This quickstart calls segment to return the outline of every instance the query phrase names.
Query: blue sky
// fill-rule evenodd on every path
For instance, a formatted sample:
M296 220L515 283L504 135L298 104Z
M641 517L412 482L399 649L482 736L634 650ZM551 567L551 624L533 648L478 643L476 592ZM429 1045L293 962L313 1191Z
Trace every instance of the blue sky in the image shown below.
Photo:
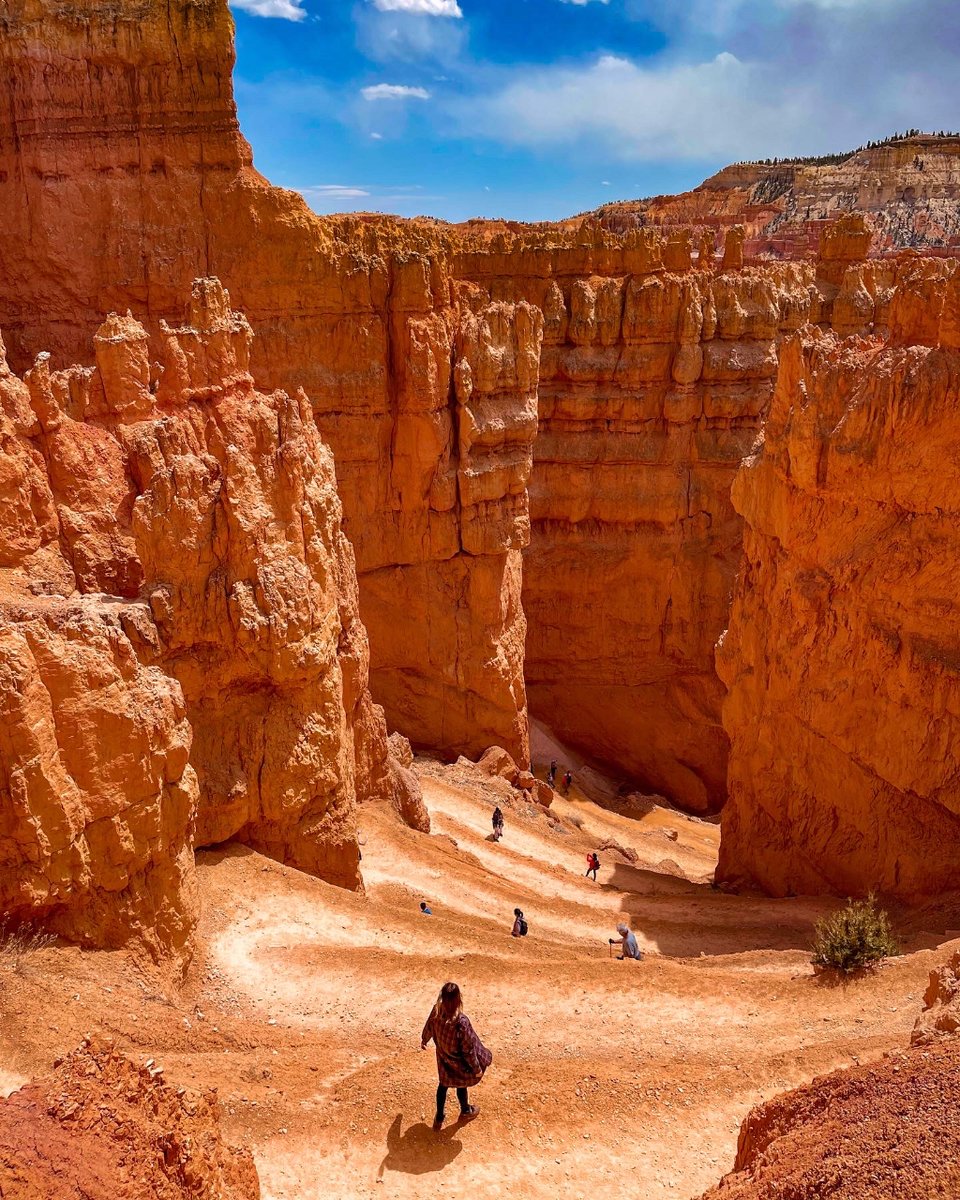
M256 165L273 182L302 191L317 212L369 210L461 220L476 216L555 220L612 200L685 190L731 160L841 150L905 127L935 129L960 126L960 2L956 0L231 0L237 27L237 98L243 130L253 146Z

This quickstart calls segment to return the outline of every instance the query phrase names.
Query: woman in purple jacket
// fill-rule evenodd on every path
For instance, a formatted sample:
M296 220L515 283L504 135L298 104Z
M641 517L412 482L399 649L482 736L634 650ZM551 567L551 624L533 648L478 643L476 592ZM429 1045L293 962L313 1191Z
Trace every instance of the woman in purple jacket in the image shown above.
M467 1089L480 1083L486 1070L492 1062L492 1053L483 1045L462 1008L462 996L457 983L449 982L444 985L423 1029L420 1048L425 1050L432 1039L435 1043L439 1079L436 1113L433 1129L438 1132L443 1126L446 1097L449 1087L456 1087L460 1108L460 1121L470 1121L479 1114L479 1107L469 1104Z

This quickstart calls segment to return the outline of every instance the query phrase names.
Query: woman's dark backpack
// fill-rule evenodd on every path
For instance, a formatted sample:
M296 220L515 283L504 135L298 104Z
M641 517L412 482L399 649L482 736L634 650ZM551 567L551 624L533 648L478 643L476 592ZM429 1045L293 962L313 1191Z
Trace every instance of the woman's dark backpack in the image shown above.
M528 925L526 920L522 915L519 919L519 932L520 936L527 936L528 932Z

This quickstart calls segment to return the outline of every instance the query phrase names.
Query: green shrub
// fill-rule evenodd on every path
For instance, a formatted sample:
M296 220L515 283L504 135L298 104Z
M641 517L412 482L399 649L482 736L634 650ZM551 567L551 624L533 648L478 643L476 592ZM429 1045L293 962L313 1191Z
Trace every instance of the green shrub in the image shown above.
M898 953L899 949L892 933L886 912L877 907L875 898L872 894L864 900L851 901L844 907L817 922L813 947L813 961L815 965L834 968L848 972L869 966Z

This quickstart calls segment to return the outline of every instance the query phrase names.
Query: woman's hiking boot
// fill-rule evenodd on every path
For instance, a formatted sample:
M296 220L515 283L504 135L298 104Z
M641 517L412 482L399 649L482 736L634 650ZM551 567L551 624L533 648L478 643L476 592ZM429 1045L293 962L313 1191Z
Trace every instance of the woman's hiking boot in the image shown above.
M444 1121L444 1114L438 1113L435 1117L432 1128L434 1132L439 1132L442 1128Z
M469 1105L466 1109L462 1109L459 1118L460 1122L463 1123L470 1121L478 1116L480 1111L479 1106L473 1105Z

